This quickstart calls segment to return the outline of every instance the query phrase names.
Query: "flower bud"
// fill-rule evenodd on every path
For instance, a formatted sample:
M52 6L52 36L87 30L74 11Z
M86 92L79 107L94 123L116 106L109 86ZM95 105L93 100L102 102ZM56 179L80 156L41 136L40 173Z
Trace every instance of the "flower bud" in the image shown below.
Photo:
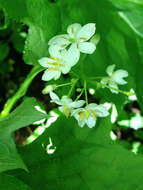
M96 45L99 43L100 39L100 35L98 34L96 34L91 38L90 42Z
M45 94L43 95L48 94L52 91L56 89L56 85L50 85L46 86L42 91L42 94Z

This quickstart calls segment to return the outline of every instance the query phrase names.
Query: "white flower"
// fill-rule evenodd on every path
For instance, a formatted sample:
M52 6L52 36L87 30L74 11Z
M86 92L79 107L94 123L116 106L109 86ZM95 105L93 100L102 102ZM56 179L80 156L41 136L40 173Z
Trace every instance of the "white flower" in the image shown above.
M111 65L107 67L106 71L109 76L110 77L104 77L101 81L102 84L108 85L112 88L115 88L113 89L109 89L112 90L110 91L117 94L118 92L119 91L115 90L114 89L118 89L118 85L123 85L127 83L123 78L126 77L128 77L128 72L124 70L120 70L122 69L114 71L115 67L115 63L114 65Z
M109 113L108 112L104 106L102 105L98 105L94 103L90 103L92 104L88 104L85 108L79 108L72 111L72 116L74 116L77 120L80 127L83 127L86 123L89 128L90 128L94 127L96 123L97 117L104 117L108 116Z
M70 71L71 67L75 64L74 62L74 58L68 54L67 50L65 50L59 51L59 47L55 45L51 46L50 46L49 50L50 58L46 57L44 57L39 60L39 64L44 67L47 68L44 73L41 80L48 81L52 79L57 80L61 75L61 73L66 74Z
M83 100L76 101L72 101L72 99L71 99L66 96L63 96L60 100L59 98L54 92L50 92L50 98L52 99L51 102L53 102L59 105L60 105L59 110L67 116L65 117L68 117L70 113L74 108L78 108L84 105L85 101Z
M48 44L51 45L57 45L62 49L66 48L69 44L72 44L70 48L69 49L69 53L71 53L75 58L78 62L80 56L80 52L84 53L91 54L95 51L96 47L94 43L90 42L86 42L94 35L95 31L95 25L94 23L90 23L83 26L77 23L74 24L70 25L69 25L67 29L67 33L69 34L58 35L54 37L50 40Z

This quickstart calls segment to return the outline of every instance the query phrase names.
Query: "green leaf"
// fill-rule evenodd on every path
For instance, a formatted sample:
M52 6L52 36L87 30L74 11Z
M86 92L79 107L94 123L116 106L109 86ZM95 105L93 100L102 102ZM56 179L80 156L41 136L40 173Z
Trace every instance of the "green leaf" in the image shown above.
M27 164L30 173L18 170L10 173L17 177L32 188L36 188L40 190L41 186L37 185L42 181L42 186L43 190L51 189L52 190L58 189L69 190L81 189L82 190L107 189L122 189L131 190L138 189L138 190L142 189L142 185L141 181L143 174L141 166L143 162L143 158L139 155L135 155L127 150L123 148L119 145L116 145L111 142L109 134L111 129L109 118L105 119L99 120L97 126L92 129L87 128L87 126L81 128L77 126L77 122L73 119L68 120L64 118L60 117L54 124L47 129L42 136L38 138L35 142L21 149L21 153L23 158ZM53 143L53 147L50 148L56 147L56 151L51 155L48 154L44 148L49 144L49 136Z
M143 14L143 2L140 0L135 1L129 0L110 0L110 1L118 10L118 14L130 27L135 33L141 37L143 37L143 18L142 20Z
M4 119L1 121L0 122L0 167L0 172L7 170L18 168L21 168L26 169L26 167L22 160L17 151L16 146L14 141L13 132L22 127L27 126L38 120L43 119L45 116L46 115L40 112L39 112L33 107L37 105L37 104L36 100L33 98L28 98L19 106L11 113Z
M31 188L30 188L25 184L24 183L13 176L5 174L0 174L0 189L3 190L31 190Z
M6 13L6 15L5 16L9 18L13 19L17 21L20 21L24 19L27 15L26 3L22 0L16 0L12 1L10 0L4 1L6 0L0 0L0 7L4 9Z
M29 64L38 64L38 59L40 59L40 58L48 55L48 43L49 39L55 35L60 28L60 17L58 7L55 5L50 4L48 1L44 0L35 0L34 4L33 1L34 0L28 0L27 3L28 19L26 20L26 24L28 24L29 28L28 36L26 41L24 53L24 58L26 63ZM41 11L42 9L42 13L41 15ZM38 15L37 17L37 13L39 13Z
M9 47L7 43L4 43L0 42L0 61L3 61L8 55L9 51Z

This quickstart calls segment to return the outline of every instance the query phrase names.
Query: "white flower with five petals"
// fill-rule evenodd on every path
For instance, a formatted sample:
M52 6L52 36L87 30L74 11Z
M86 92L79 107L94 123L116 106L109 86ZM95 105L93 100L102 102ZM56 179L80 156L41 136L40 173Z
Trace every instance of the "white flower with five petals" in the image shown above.
M69 53L73 55L75 58L77 63L77 60L78 62L80 56L80 52L84 53L91 54L95 51L96 47L94 43L90 42L87 41L94 35L95 31L95 24L93 23L89 23L83 26L77 23L74 24L70 25L69 25L67 29L67 33L69 34L58 35L54 37L50 40L48 44L51 46L56 44L57 45L62 49L66 48L68 45L72 44L69 49Z
M54 46L49 47L49 51L50 57L44 57L39 60L39 64L44 67L47 68L44 73L42 77L42 80L46 81L53 80L51 79L57 80L61 75L61 73L66 74L70 71L71 68L75 63L74 57L71 55L69 55L68 51L65 49L61 51L59 51L59 47L56 45L52 45Z
M64 113L65 116L68 117L70 113L73 109L78 108L84 105L85 103L85 101L84 100L72 101L72 99L71 99L66 96L64 96L60 99L54 92L50 92L50 96L51 100L50 102L53 102L59 105L60 105L59 110L63 113Z
M77 119L79 126L82 127L83 127L86 123L89 128L95 127L94 126L96 125L96 121L98 117L105 117L109 115L109 113L103 105L98 105L94 103L90 103L92 104L88 104L85 108L80 108L73 110L71 115L75 117L75 119Z
M123 85L127 83L123 78L128 77L128 72L126 70L122 70L122 69L114 71L115 67L115 63L114 65L111 65L107 67L106 71L108 75L108 77L104 77L101 81L102 84L108 85L110 85L108 86L112 88L110 89L112 93L116 93L117 95L118 91L117 92L118 88L118 85Z

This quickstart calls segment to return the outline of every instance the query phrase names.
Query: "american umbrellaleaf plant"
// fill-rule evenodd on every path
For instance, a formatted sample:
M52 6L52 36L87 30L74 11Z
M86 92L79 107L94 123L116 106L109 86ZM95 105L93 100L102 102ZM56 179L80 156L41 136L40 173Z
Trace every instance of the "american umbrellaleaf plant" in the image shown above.
M95 23L89 23L82 26L76 22L75 24L69 25L67 29L67 34L57 35L50 39L48 43L49 47L49 57L44 57L39 60L39 64L46 69L42 77L42 80L47 81L52 80L52 79L56 80L60 78L61 74L65 74L69 73L73 66L77 64L80 58L80 53L91 54L96 50L96 45L91 38L95 39L95 29L96 31ZM102 105L98 105L95 103L88 103L87 88L87 82L88 81L84 80L84 86L80 93L74 101L71 98L71 90L76 87L76 82L81 79L79 78L73 82L65 84L59 85L51 89L50 93L51 102L55 103L59 105L59 109L66 117L73 116L77 120L80 127L82 127L86 124L90 129L96 125L96 121L98 117L108 117L109 113L106 108ZM115 67L115 64L107 67L106 71L108 75L107 77L101 77L100 85L104 88L104 87L108 87L112 93L122 92L118 87L118 85L123 85L127 83L124 78L128 76L128 72L124 70L118 70L114 71ZM71 85L70 91L68 95L64 95L61 99L53 92L57 87L66 85ZM85 100L79 100L83 93L85 94ZM86 102L86 106L84 108L83 106ZM128 93L123 93L126 94Z

